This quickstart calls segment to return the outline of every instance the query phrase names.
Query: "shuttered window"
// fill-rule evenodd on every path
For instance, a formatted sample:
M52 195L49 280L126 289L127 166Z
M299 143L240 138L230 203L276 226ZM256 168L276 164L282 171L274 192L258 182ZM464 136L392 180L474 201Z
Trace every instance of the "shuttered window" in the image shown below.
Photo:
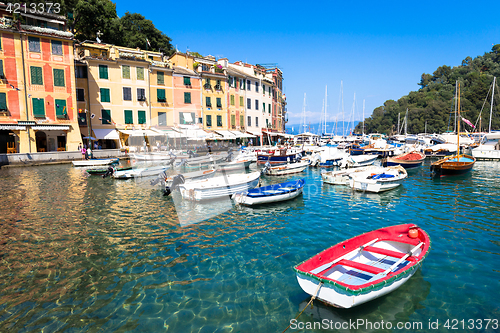
M211 127L212 125L212 119L211 115L206 115L206 125L207 127Z
M235 96L234 95L230 95L230 101L231 105L233 105L234 107L235 103Z
M138 88L137 91L137 97L138 101L145 101L146 99L145 93L145 89L141 88Z
M157 101L160 102L166 102L165 89L157 89Z
M133 124L133 111L131 110L124 110L125 125L126 124Z
M66 104L66 100L55 99L56 111L56 117L59 118L66 118L67 113Z
M159 84L163 85L164 83L164 73L162 72L157 72L157 84Z
M240 128L243 128L244 126L244 116L242 115L240 115Z
M222 127L223 125L222 121L222 117L221 115L217 115L217 127Z
M257 100L255 100L255 110L259 110L259 101Z
M191 93L189 92L185 92L184 95L184 103L186 104L190 104L191 102Z
M101 120L102 124L107 124L105 125L111 124L111 111L109 110L102 109L101 112Z
M29 47L29 51L32 52L40 52L40 39L36 37L28 37Z
M43 85L43 80L42 67L38 67L32 66L30 67L31 77L31 84L38 84Z
M251 126L251 116L248 116L247 118L247 122L248 126Z
M123 100L126 101L131 101L132 99L131 88L129 87L123 87Z
M265 113L265 108L266 104L264 102L263 104L263 113Z
M144 68L142 67L137 67L137 80L144 80Z
M146 124L146 111L142 111L140 109L138 112L138 123L141 124Z
M130 66L126 65L122 65L122 78L126 79L130 79Z
M2 111L6 111L7 109L6 97L6 93L0 93L0 110Z
M235 126L235 115L231 115L231 126Z
M52 54L59 55L63 55L62 41L51 40L52 50Z
M239 106L244 106L244 97L242 96L240 96L239 100L240 100L239 102Z
M59 86L63 87L65 86L64 71L63 69L53 69L54 82L54 86Z
M42 98L32 98L33 108L33 113L34 117L45 117L44 103L44 99Z
M184 85L191 85L190 77L183 77L184 81Z
M108 66L106 65L99 65L99 78L102 79L108 79Z
M78 88L76 90L76 97L77 101L85 101L85 93L84 89Z
M271 104L268 104L268 112L270 115L271 111Z
M103 102L110 102L110 89L106 88L100 88L100 101Z
M211 101L211 97L206 97L206 107L210 107L212 106Z
M4 71L3 60L0 60L0 78L4 78Z
M217 107L220 108L222 107L222 103L221 98L216 98Z

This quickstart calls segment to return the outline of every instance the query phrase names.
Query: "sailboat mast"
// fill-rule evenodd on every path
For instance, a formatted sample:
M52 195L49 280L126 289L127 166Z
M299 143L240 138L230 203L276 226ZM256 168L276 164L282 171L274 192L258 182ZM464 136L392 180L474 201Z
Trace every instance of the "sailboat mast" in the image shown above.
M327 126L327 84L325 87L325 91L324 108L324 128L323 132L326 136Z
M304 133L306 130L306 125L307 127L306 120L306 93L304 93L303 109L302 118L302 125ZM300 131L299 129L299 133L300 135Z
M364 137L364 131L365 119L364 121L365 117L364 119L365 104L365 98L363 101L363 117L362 115L363 119L362 134Z
M399 136L400 132L400 113L398 113L398 120L397 133Z
M455 111L455 115L454 130L458 129L457 128L457 115ZM456 88L455 95L455 110L457 110L457 90ZM456 87L458 87L458 84L459 86L458 80L456 80Z
M460 83L458 83L458 106L457 111L458 115L457 128L457 163L458 161L458 157L460 154L460 146L459 142L460 136Z
M491 132L492 113L493 105L494 91L495 87L496 77L494 77L492 92L492 96L490 106L490 115L489 128L488 132Z
M405 116L405 137L407 134L407 125L408 119L407 121L408 115L408 108L407 108Z
M344 108L343 91L343 83L341 80L341 94L342 98L341 96L342 104L342 118L343 132L342 136L345 136L344 119L345 120L344 112Z

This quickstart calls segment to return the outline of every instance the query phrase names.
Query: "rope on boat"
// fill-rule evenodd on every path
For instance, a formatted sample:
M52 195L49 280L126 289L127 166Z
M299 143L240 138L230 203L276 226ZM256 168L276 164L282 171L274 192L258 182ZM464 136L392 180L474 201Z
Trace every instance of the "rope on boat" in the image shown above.
M316 297L319 291L319 290L323 284L323 282L320 282L317 289L311 299L301 312L295 317L295 320L297 320L304 311L313 301ZM290 321L290 324L288 326L282 333L286 332L290 327L292 323L292 321Z

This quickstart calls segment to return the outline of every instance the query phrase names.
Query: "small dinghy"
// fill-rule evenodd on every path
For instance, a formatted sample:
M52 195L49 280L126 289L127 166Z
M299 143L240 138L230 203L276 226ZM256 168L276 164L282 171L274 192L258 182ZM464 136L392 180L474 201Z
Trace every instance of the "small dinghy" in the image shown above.
M380 229L366 233L342 242L329 248L294 267L299 284L304 291L322 301L336 307L350 308L377 298L393 291L406 282L417 270L429 252L430 246L430 238L426 232L414 224L405 224Z
M303 178L298 180L291 181L262 187L249 190L245 192L233 194L232 198L235 203L248 206L283 201L292 199L298 196L303 192L305 181Z
M402 166L398 166L386 167L387 168L380 167L376 169L369 170L362 172L350 174L350 186L355 190L377 193L387 191L395 188L402 184L403 180L409 176L406 171Z
M268 164L266 164L265 173L265 175L270 176L279 176L296 173L304 171L309 165L311 163L308 161L299 161L299 162L283 164L283 165L272 166Z
M375 170L379 169L381 167L370 165L365 167L346 169L338 170L321 173L321 176L324 183L335 185L349 185L350 175L352 174ZM369 155L358 155L361 156L371 156Z
M112 176L116 179L127 179L134 178L149 177L156 176L163 172L169 168L169 166L155 166L157 167L142 168L138 168L127 170L113 170L113 172Z
M396 156L392 157L388 157L386 162L386 166L393 166L400 165L407 169L409 168L413 168L421 166L426 157L425 154L415 151L413 152L406 153Z

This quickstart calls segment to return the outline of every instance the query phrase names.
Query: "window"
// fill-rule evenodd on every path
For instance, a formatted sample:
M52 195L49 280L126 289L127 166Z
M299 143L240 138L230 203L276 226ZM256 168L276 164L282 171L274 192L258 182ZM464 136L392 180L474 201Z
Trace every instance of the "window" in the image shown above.
M130 79L130 66L126 65L122 65L122 78L125 79Z
M194 124L194 121L195 113L181 112L179 115L179 123L182 124Z
M160 102L166 102L165 89L157 89L157 101Z
M217 107L220 108L222 107L222 103L221 98L217 97L216 99Z
M133 111L131 110L124 110L125 125L126 124L133 124Z
M166 113L167 112L158 112L158 125L161 126L167 126Z
M63 55L62 41L60 41L52 40L51 42L52 50L52 54L59 55Z
M190 86L191 84L190 77L188 77L184 76L183 79L184 81L184 85L186 85Z
M222 117L221 115L217 115L217 127L222 127L223 125L222 121Z
M235 96L234 95L230 95L230 101L231 105L233 105L234 107L235 103Z
M255 100L255 110L259 110L259 101L257 100Z
M66 118L67 114L66 104L66 100L55 99L56 111L56 117L59 118Z
M34 117L45 117L44 103L44 99L42 98L32 98L33 106L33 113Z
M270 115L271 111L271 104L268 104L268 112Z
M108 66L106 65L99 65L99 78L102 79L108 79Z
M202 64L202 71L204 71L209 72L210 70L210 66L206 64Z
M273 87L269 86L269 96L271 96L271 92L272 88Z
M265 112L265 105L267 104L263 103L263 110L262 108L263 112L264 114Z
M258 92L259 92L259 82L255 82L255 91Z
M234 127L235 127L235 115L231 115L231 126Z
M251 99L249 98L247 98L247 109L251 109Z
M251 116L248 116L247 119L247 125L250 126L251 126Z
M42 67L38 67L32 66L30 67L31 75L31 84L34 85L43 85L43 80Z
M77 97L76 95L77 102L78 101L85 101L85 94L84 89L80 88L76 88Z
M136 70L137 76L137 80L144 80L144 67L137 67Z
M259 118L257 117L255 117L255 126L258 127L259 126L258 122Z
M32 52L40 52L40 39L36 37L28 37L29 47L29 51Z
M144 88L137 88L137 100L140 101L146 101L145 90Z
M184 103L187 104L191 104L191 93L189 92L184 92Z
M132 99L131 88L129 87L123 87L123 100L126 101L132 101Z
M234 88L237 89L238 87L238 83L239 79L235 78L233 78L234 82Z
M111 124L111 111L109 110L102 109L101 112L101 123L104 124L108 125Z
M219 90L223 89L221 87L221 82L220 80L216 80L216 84L215 89Z
M106 88L100 88L100 101L103 102L110 102L110 89Z
M163 85L164 83L164 73L158 71L157 74L157 84L160 85L160 84Z
M208 79L205 80L204 89L211 89L211 86L210 79L206 78Z
M211 101L211 97L206 97L206 107L212 107Z
M239 104L240 106L244 106L244 100L243 96L240 96L239 100Z
M244 79L240 79L240 89L246 90L245 89L245 81Z
M141 124L146 124L146 111L142 110L139 110L138 113L138 123Z
M263 84L262 83L263 94L265 94L266 90L266 86Z
M244 116L242 115L240 115L240 128L243 128L244 126Z
M54 86L59 86L63 87L65 86L64 71L63 69L53 69L54 81Z
M211 127L212 126L212 122L211 119L212 121L211 117L212 119L211 115L206 115L206 123L207 127Z
M269 128L269 119L266 119L266 128Z
M7 93L0 93L0 111L7 111L6 94ZM35 100L34 98L33 100Z
M78 78L87 78L87 68L84 66L75 66L75 77Z
M251 81L249 80L247 80L247 90L250 90L251 88Z

